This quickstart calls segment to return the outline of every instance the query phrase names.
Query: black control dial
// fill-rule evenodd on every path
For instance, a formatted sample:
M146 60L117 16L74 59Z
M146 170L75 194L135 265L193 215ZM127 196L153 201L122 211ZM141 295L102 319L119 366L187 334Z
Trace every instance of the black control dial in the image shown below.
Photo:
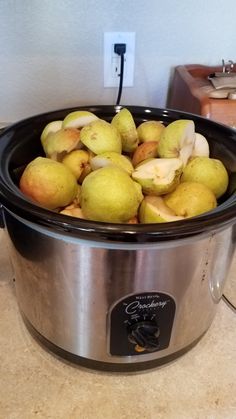
M160 343L158 338L160 334L160 330L156 322L150 321L140 321L129 326L128 331L128 337L129 341L137 346L137 352L144 350L150 352L156 351L159 347Z

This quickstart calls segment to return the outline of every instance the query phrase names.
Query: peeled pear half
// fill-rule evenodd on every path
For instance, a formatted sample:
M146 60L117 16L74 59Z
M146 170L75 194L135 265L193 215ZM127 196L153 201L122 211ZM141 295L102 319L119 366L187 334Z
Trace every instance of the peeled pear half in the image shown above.
M184 217L176 215L164 202L163 198L155 196L146 196L143 200L140 206L139 211L139 219L140 223L155 223L172 222L184 219Z
M111 124L117 128L121 136L122 144L122 150L125 152L132 152L137 148L139 140L135 123L133 117L131 113L127 108L122 108L113 118Z
M98 118L96 115L91 112L87 111L79 110L80 111L75 111L68 114L64 119L62 124L63 128L79 128L79 129L85 126L93 121L97 120Z
M159 158L155 158L144 162L138 165L135 169L132 174L132 178L139 183L142 187L143 192L148 195L154 195L159 196L171 192L179 183L183 165L181 160L176 158L164 159Z
M101 154L100 154L92 158L90 163L91 165L92 170L96 170L102 167L111 166L115 166L120 168L124 170L129 174L131 174L132 173L134 169L132 164L128 157L125 156L119 153L113 152L106 152Z
M157 145L158 155L163 158L178 158L182 160L184 166L186 165L189 158L192 154L194 146L195 140L195 126L193 120L176 120L171 123L164 129L160 139Z

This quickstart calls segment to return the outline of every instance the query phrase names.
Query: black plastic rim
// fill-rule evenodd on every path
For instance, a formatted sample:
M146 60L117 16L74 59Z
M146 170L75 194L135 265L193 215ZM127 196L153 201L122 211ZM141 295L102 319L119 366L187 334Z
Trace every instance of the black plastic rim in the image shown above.
M22 151L24 144L35 144L36 154L31 158L35 158L40 147L40 134L47 123L54 120L62 119L70 112L81 109L93 112L101 118L110 121L115 114L123 107L128 108L133 115L137 125L146 120L160 120L167 124L177 119L193 119L197 131L206 136L215 150L212 157L219 158L224 155L224 163L230 172L236 173L236 130L230 128L207 119L190 113L167 109L151 108L139 106L97 106L93 106L82 106L54 111L34 116L23 120L5 129L0 136L0 201L3 206L26 221L31 222L55 232L87 240L102 242L125 243L151 243L182 239L203 233L215 231L234 223L236 218L236 202L234 193L230 196L214 210L200 216L177 222L157 224L114 224L89 221L66 216L41 208L30 201L21 193L13 179L12 172L17 166L13 161L18 154L22 156ZM23 159L26 163L31 160L27 156L27 148L25 148L26 155Z

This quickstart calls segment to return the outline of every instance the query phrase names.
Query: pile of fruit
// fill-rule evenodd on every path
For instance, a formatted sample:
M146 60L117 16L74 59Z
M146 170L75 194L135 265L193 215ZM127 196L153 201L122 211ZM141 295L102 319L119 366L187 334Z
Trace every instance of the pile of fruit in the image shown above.
M46 125L41 135L41 142L46 157L37 157L27 165L20 179L20 190L33 201L43 207L70 216L103 222L116 223L156 223L174 221L196 216L211 210L217 206L217 200L226 192L229 180L227 171L222 162L209 156L209 146L206 138L196 131L193 120L177 120L166 126L160 121L146 121L137 126L131 113L127 108L122 108L113 118L110 123L97 117L94 113L80 110L69 113L63 121L53 121Z

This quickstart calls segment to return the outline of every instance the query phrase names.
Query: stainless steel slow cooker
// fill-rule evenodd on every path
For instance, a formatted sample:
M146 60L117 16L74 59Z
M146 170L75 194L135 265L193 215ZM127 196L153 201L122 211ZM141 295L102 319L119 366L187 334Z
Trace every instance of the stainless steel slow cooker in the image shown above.
M234 225L236 217L236 199L234 193L236 166L236 131L227 127L195 115L171 110L128 106L138 124L146 120L160 119L166 124L177 119L191 119L195 122L196 130L208 139L212 156L221 159L230 174L230 187L216 209L197 217L172 223L137 225L112 224L82 220L55 213L37 206L22 195L17 185L21 173L27 163L35 157L43 154L40 142L40 135L45 125L52 120L62 119L75 109L65 109L32 117L6 128L0 138L0 200L2 207L2 219L8 238L11 257L15 272L17 299L24 321L31 332L51 350L62 356L87 367L117 371L136 371L155 367L175 359L196 344L210 326L221 298L234 247ZM119 106L92 106L80 108L92 111L98 116L109 121L120 108Z

